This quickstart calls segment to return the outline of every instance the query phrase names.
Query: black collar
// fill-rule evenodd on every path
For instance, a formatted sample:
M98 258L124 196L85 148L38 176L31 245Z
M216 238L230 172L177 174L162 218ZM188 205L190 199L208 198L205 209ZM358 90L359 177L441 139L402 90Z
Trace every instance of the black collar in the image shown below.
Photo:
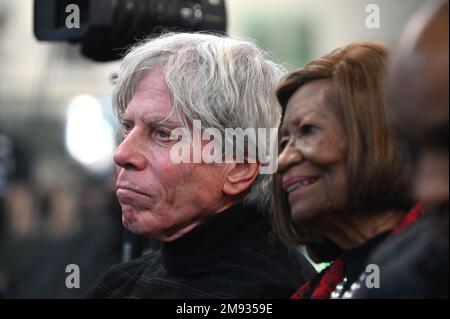
M385 231L368 240L368 241L357 247L352 249L344 254L344 258L346 267L344 275L348 278L348 283L350 284L358 279L361 273L364 272L367 265L368 258L373 252L381 243L385 241L390 234L390 231Z
M213 262L219 257L229 253L234 249L238 248L240 244L246 241L257 233L258 229L263 230L267 229L268 223L263 213L250 206L245 206L239 204L229 208L222 212L212 217L205 223L200 225L182 237L172 242L162 244L162 259L164 267L168 272L176 274L197 274L208 270Z

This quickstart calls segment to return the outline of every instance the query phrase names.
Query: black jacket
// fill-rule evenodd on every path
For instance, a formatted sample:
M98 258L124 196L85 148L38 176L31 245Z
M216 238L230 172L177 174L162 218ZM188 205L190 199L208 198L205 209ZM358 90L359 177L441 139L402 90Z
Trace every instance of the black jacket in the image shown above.
M382 245L372 256L370 262L379 265L381 277L380 289L369 289L364 286L357 298L383 299L423 299L427 298L438 299L448 299L449 295L449 215L447 211L438 216L429 214L423 217L398 236Z
M217 215L174 242L163 244L161 250L152 252L129 262L113 266L100 281L88 296L92 298L289 298L298 286L315 274L314 267L295 249L285 247L272 232L266 216L252 207L237 205Z

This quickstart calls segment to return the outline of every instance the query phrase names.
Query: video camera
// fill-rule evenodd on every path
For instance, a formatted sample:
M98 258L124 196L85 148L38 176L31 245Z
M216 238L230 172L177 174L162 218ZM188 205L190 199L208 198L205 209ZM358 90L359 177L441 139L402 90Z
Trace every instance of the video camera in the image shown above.
M37 39L43 41L69 41L75 43L81 43L82 54L96 61L111 61L121 58L129 46L133 44L138 40L154 35L158 30L194 32L199 31L208 31L225 34L227 25L225 0L34 0L34 32Z

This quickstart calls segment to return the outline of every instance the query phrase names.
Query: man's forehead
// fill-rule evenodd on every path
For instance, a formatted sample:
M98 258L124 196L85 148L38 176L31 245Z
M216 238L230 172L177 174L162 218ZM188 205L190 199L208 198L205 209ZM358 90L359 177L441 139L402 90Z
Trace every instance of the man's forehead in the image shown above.
M169 90L165 81L164 75L159 69L145 72L139 81L130 101L129 101L122 117L124 118L138 115L148 117L162 117L160 116L168 117L173 112L173 101Z
M422 139L438 126L442 126L446 122L448 123L449 112L448 103L442 100L434 100L430 98L426 99L417 94L411 92L409 97L403 97L403 101L397 101L397 105L392 105L394 109L394 123L396 127L402 134L419 140Z
M420 130L428 128L448 117L448 111L449 93L448 89L449 81L448 65L449 65L448 55L444 55L441 51L434 54L415 51L398 59L391 78L390 89L390 100L396 119L396 124L405 127L409 129Z
M132 97L138 96L142 99L166 99L171 96L170 91L166 83L164 71L157 69L147 71L143 74L139 80L134 93Z

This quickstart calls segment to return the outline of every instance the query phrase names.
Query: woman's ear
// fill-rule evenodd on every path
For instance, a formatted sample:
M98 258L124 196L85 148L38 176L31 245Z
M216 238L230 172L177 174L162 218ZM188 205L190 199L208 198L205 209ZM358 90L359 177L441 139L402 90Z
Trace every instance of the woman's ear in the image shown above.
M251 185L259 174L260 170L260 163L246 163L234 163L232 167L227 174L223 188L224 193L230 196L234 196L242 193L249 189Z

